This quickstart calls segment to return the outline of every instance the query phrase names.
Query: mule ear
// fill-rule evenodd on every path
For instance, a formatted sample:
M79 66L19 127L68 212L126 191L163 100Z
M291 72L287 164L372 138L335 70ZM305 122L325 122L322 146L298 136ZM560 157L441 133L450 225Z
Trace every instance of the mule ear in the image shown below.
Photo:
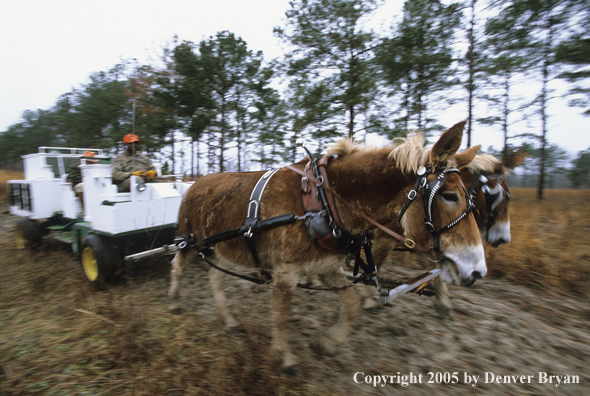
M513 169L518 166L522 164L527 157L530 157L530 154L520 149L506 155L502 159L502 164L505 168L509 169Z
M463 131L466 121L463 121L458 123L443 133L437 142L433 147L430 153L430 160L429 165L432 167L437 167L445 162L456 153L461 144Z
M453 157L455 161L457 169L461 169L470 164L475 157L482 145L477 145L469 148L460 153L457 154Z

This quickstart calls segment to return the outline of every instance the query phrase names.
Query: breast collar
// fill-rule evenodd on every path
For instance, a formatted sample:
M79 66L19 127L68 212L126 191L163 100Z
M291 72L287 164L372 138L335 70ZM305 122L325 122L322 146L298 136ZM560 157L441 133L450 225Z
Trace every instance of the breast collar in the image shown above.
M434 237L433 251L440 251L440 234L448 230L454 226L467 216L475 207L473 202L471 193L467 191L462 182L461 182L465 195L467 203L467 208L459 217L447 225L439 228L434 224L433 216L434 208L434 199L436 195L444 185L448 173L461 173L455 166L436 170L427 170L422 165L417 172L417 179L414 188L408 193L408 198L399 215L398 220L401 225L401 220L405 212L409 206L417 196L418 191L420 189L425 213L425 225ZM428 176L438 171L441 173L432 181L428 182Z

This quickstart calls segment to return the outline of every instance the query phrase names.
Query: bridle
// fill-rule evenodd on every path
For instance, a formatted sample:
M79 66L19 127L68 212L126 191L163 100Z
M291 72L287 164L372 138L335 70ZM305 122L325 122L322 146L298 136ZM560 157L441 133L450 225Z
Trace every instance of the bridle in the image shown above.
M506 181L506 177L502 174L497 174L489 175L485 172L481 172L479 176L474 182L473 191L478 187L476 181L479 181L482 185L481 189L483 193L487 211L487 218L484 219L484 223L488 232L492 225L495 217L495 213L499 214L506 210L511 197L511 195L507 185L505 190L502 186L502 181ZM497 184L492 189L488 184L490 180L497 180Z
M425 225L431 233L433 237L433 251L440 251L440 235L454 226L467 216L475 207L473 203L471 192L468 192L461 181L461 184L466 197L467 205L466 210L453 221L446 225L439 228L434 224L433 215L434 198L443 186L446 180L447 174L452 173L460 174L459 170L455 167L437 169L441 173L430 183L427 179L429 175L436 173L437 170L428 170L422 166L417 171L417 179L413 189L409 192L407 200L398 216L398 220L401 225L401 220L408 207L415 199L420 189L425 213Z

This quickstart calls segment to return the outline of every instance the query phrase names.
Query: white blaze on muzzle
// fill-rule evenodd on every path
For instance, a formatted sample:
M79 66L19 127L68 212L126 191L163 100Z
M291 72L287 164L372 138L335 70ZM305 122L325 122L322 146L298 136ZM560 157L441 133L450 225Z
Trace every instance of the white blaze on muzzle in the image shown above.
M458 285L465 285L469 286L478 279L484 277L487 273L487 268L485 260L485 254L482 243L477 245L457 247L445 251L444 256L453 262L458 273L451 268L452 264L445 265L445 270L441 276L442 280L448 283Z

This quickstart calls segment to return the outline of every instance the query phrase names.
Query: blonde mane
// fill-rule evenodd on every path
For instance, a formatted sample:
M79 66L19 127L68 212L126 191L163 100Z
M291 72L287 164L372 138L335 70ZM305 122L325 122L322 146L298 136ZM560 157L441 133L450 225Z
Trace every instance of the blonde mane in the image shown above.
M327 145L327 155L333 155L344 156L359 152L367 153L381 151L388 153L387 159L394 161L397 167L401 169L404 174L409 174L416 173L419 167L427 164L429 158L430 148L424 148L424 136L421 134L410 134L407 139L398 138L384 147L379 147L356 142L351 139L347 138L340 139Z
M415 174L420 166L427 166L431 149L424 146L425 138L422 133L410 133L406 139L399 138L395 140L400 142L390 153L389 158L393 159L398 167L401 169L404 174Z
M357 142L349 138L343 138L327 145L327 155L334 155L343 156L352 154L358 152L368 153L381 150L386 149L387 146L383 148L378 147L373 145L369 145Z
M385 150L389 151L388 158L394 161L397 167L405 174L415 174L421 166L428 167L431 148L424 146L425 142L425 136L421 133L410 133L406 139L401 138L397 138L391 143L383 147L379 147L360 143L348 138L340 139L332 143L327 146L327 155L333 155L344 156L359 152L367 153L377 151ZM499 171L506 173L499 159L490 154L481 154L474 157L473 161L466 167L470 172L485 171L493 174ZM452 161L447 166L455 165Z
M503 174L506 173L501 161L494 156L490 154L479 154L481 155L476 155L472 162L466 167L472 174L478 171L485 171L494 174L499 172Z

